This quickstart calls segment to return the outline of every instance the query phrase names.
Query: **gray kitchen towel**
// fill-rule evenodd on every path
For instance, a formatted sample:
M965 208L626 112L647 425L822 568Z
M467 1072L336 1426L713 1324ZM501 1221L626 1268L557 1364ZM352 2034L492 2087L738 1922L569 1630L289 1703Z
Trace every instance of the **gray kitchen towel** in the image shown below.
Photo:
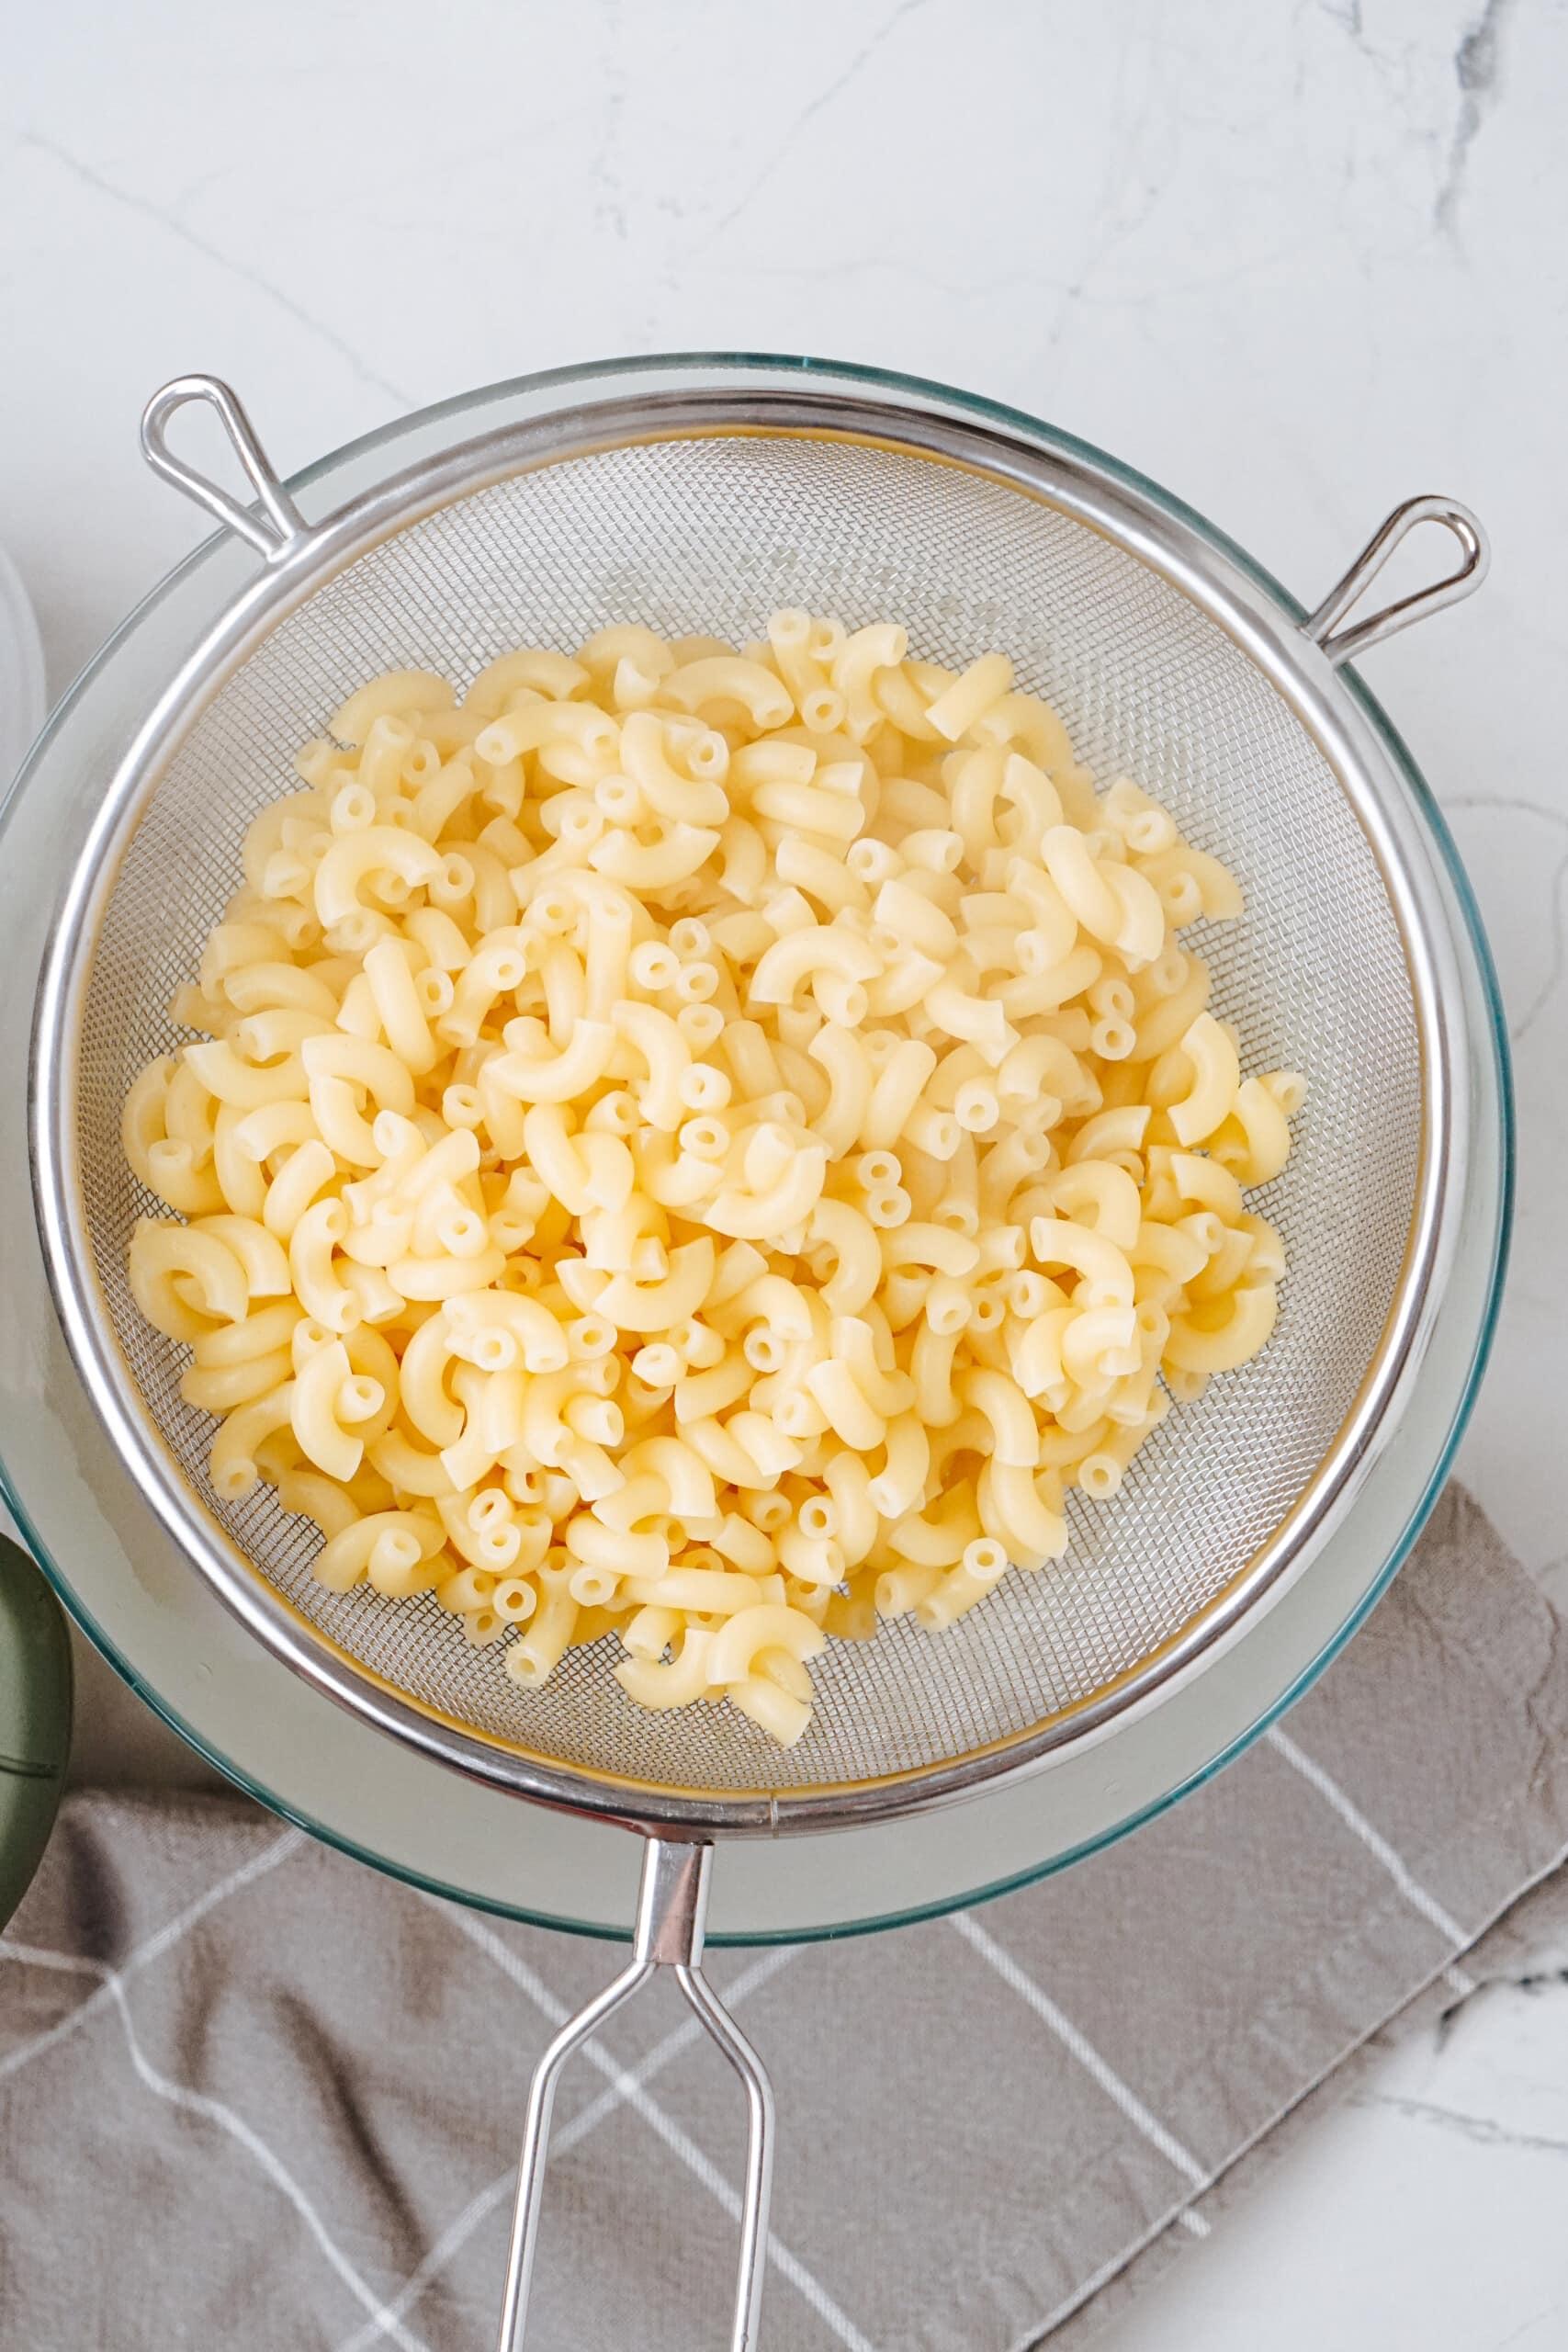
M1276 1731L1175 1811L1064 1875L974 1914L842 1944L713 1956L713 1972L772 2064L782 2119L764 2339L773 2352L1010 2352L1082 2341L1112 2299L1215 2228L1270 2136L1393 2018L1473 1990L1477 1938L1568 1851L1568 1651L1562 1624L1467 1498L1450 1491L1405 1572L1341 1660ZM0 1950L0 2342L11 2352L164 2352L178 2345L235 2352L481 2352L492 2343L516 2143L529 2069L551 2024L604 1982L614 1962L604 1947L494 1921L422 1896L312 1843L240 1799L80 1794L69 1801L43 1871ZM568 2073L559 2102L530 2352L689 2352L725 2341L743 2131L734 2081L661 1985Z

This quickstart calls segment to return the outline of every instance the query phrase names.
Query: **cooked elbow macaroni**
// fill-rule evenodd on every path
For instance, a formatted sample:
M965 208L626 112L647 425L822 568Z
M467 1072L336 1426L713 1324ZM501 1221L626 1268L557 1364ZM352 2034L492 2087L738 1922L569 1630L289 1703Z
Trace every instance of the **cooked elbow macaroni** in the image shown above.
M487 666L462 701L434 674L400 671L363 685L296 762L302 787L256 819L242 852L245 878L173 1012L204 1038L148 1065L126 1099L123 1148L139 1182L175 1214L137 1224L129 1271L141 1313L192 1351L186 1401L220 1417L210 1476L229 1501L265 1480L323 1532L315 1572L334 1591L367 1580L390 1601L427 1593L525 1690L545 1682L569 1647L618 1633L624 1690L651 1710L725 1700L785 1745L810 1719L812 1657L901 1613L946 1628L1013 1570L1037 1571L1066 1550L1066 1490L1107 1498L1168 1407L1258 1351L1273 1329L1283 1252L1242 1191L1279 1175L1305 1086L1293 1071L1242 1076L1237 1035L1208 1011L1208 970L1177 936L1189 922L1239 913L1236 884L1127 778L1098 795L1056 716L989 652L955 675L908 658L906 632L784 613L743 652L629 627L601 631L572 658L527 648Z

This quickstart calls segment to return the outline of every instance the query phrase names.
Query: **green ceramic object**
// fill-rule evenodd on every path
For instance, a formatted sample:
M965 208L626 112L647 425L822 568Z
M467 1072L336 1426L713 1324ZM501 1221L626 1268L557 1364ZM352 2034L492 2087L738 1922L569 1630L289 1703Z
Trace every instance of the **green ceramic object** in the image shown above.
M63 1784L70 1745L73 1680L70 1647L63 1612L33 1561L13 1543L0 1535L0 1928L12 1916L33 1875L52 1827Z

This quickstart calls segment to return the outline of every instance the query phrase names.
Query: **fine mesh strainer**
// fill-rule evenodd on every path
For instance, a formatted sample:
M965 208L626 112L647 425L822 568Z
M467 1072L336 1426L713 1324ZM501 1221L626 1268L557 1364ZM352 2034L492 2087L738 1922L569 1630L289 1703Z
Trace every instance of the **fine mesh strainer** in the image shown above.
M314 526L304 522L226 386L184 378L156 395L142 424L149 461L261 552L265 567L173 679L116 772L62 903L37 1010L32 1142L39 1220L60 1311L82 1372L115 1440L180 1546L271 1652L357 1714L470 1776L637 1828L649 1841L631 1967L551 2045L530 2100L501 2342L512 2346L525 2312L551 2098L563 2059L662 1962L746 2084L752 2121L734 2346L753 2343L773 2134L767 2076L698 1970L712 1842L881 1821L1021 1773L1114 1724L1208 1655L1313 1557L1400 1414L1428 1333L1462 1195L1468 1104L1450 1025L1456 991L1422 822L1335 667L1349 654L1479 584L1486 561L1479 526L1451 501L1416 499L1391 516L1325 603L1305 622L1163 501L1018 419L941 391L777 365L717 390L664 372L587 404L553 408L423 462ZM141 1321L124 1276L130 1228L150 1209L120 1152L118 1110L136 1070L181 1041L166 1010L239 878L238 846L248 820L291 784L291 753L365 676L406 664L466 680L517 642L570 645L615 619L742 640L780 604L906 621L917 654L956 666L993 645L1063 711L1081 757L1101 775L1129 772L1240 876L1248 914L1200 943L1214 968L1214 1009L1243 1022L1249 1057L1307 1071L1313 1091L1289 1169L1260 1204L1282 1231L1290 1262L1279 1329L1260 1358L1168 1417L1108 1507L1070 1502L1072 1549L1048 1575L1016 1576L940 1637L904 1620L819 1659L812 1725L785 1754L728 1706L651 1718L631 1706L596 1649L570 1652L544 1690L524 1692L433 1603L329 1593L310 1577L316 1535L265 1491L220 1506L204 1476L212 1424L180 1400L181 1351ZM1398 541L1421 519L1442 521L1463 549L1454 574L1352 628L1338 626ZM192 399L217 409L259 503L243 506L167 449L168 417Z

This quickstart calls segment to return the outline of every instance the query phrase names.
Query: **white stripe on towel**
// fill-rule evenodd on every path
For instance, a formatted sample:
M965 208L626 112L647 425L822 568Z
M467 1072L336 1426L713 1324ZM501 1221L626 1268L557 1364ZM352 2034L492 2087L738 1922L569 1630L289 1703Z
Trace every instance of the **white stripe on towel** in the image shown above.
M496 2209L508 2200L515 2188L518 2169L514 2164L497 2176L468 2203L441 2234L382 2313L365 2322L336 2347L336 2352L366 2352L386 2331L388 2318L403 2319L433 2281ZM563 2156L586 2137L606 2116L624 2102L621 2089L614 2085L600 2094L550 2141L551 2160ZM630 2070L630 2081L644 2086L685 2049L700 2039L704 2030L693 2018L671 2031ZM775 1947L738 1975L723 1993L726 2005L732 2008L782 1969L799 1947Z
M730 2182L698 2145L658 2105L630 2074L591 2040L583 2052L738 2223L741 2214L741 2199ZM803 2263L771 2232L768 2242L769 2257L850 2352L875 2352L871 2344ZM570 2012L529 1966L479 1918L460 1912L448 1911L456 1925L522 1988L552 2024L563 2024Z
M965 1911L952 1915L953 1928L1049 2028L1122 2114L1200 2194L1209 2184L1210 2177L1193 2154L1166 2128L1043 1989L1031 1978L1016 1959ZM1178 2217L1193 2236L1209 2235L1209 2223L1189 2207Z
M1395 1849L1378 1832L1331 1775L1277 1724L1267 1734L1269 1743L1319 1795L1385 1871L1411 1908L1431 1924L1459 1951L1474 1939L1416 1878ZM1443 1972L1446 1982L1461 1996L1475 1991L1475 1982L1464 1969L1451 1963Z
M278 1865L305 1842L303 1833L292 1827L257 1855L225 1876L132 1951L117 1969L100 1962L85 1962L67 1955L40 1953L0 1940L0 1957L27 1958L32 1965L51 1962L61 1969L89 1973L100 1979L98 1989L56 2023L0 2059L0 2083L70 2034L112 1999L115 1990L181 1940L219 1905Z

